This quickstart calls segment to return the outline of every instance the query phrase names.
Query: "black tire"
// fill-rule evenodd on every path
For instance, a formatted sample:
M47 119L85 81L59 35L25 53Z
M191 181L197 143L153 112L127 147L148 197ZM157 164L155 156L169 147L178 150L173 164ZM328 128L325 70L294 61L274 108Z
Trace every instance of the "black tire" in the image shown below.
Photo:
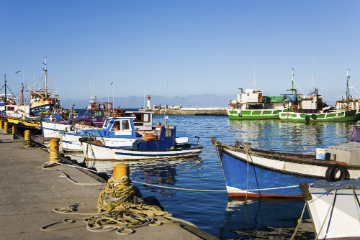
M348 173L347 169L343 166L339 165L333 165L328 168L326 172L325 177L328 182L332 182L343 181L347 177ZM340 171L340 175L341 176L337 177L336 176L339 171Z
M312 114L312 119L315 120L317 119L317 116L314 114Z
M237 114L239 115L237 116L242 117L242 113L241 112Z
M86 142L90 139L87 137L81 137L80 139L79 137L79 142Z
M305 119L308 123L310 121L310 117L308 116L306 116Z

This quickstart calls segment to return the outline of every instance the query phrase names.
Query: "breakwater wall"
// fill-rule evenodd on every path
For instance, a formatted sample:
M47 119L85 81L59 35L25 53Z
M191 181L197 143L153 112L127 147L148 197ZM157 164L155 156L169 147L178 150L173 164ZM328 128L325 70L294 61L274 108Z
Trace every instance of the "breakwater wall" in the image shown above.
M187 108L175 109L169 108L167 109L166 110L166 115L184 115L203 116L228 116L228 111L226 111L230 108ZM165 113L165 109L157 110L159 109L140 109L140 111L149 111L153 112L153 115L164 115Z

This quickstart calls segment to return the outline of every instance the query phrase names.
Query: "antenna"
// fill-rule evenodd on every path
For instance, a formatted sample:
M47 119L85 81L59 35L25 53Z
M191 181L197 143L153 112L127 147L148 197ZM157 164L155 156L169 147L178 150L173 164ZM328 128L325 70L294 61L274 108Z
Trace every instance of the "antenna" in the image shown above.
M348 68L347 70L347 87L346 94L348 104L349 102L349 81L350 77L349 74L350 70Z
M254 91L256 87L255 80L255 55L254 58L254 80L253 78L254 84Z
M113 92L113 106L115 106L114 95L114 85L113 78L112 78Z
M167 81L167 85L166 94L165 109L164 114L165 122L166 126L167 124L168 117L166 116L167 104L167 99L168 85L168 79Z
M292 89L294 89L294 70L292 67ZM293 90L292 93L293 95Z

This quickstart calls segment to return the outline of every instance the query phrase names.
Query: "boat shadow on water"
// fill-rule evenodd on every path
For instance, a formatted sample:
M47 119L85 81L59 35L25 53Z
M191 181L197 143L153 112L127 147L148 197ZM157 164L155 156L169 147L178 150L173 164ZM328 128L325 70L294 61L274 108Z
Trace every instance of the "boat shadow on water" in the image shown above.
M245 202L245 197L238 197L234 198L229 198L227 206L224 215L224 219L220 222L219 237L221 239L290 239L294 232L303 209L304 205L304 201L299 199L257 198L249 198L249 196ZM301 223L294 239L314 239L315 236L308 211L306 209Z

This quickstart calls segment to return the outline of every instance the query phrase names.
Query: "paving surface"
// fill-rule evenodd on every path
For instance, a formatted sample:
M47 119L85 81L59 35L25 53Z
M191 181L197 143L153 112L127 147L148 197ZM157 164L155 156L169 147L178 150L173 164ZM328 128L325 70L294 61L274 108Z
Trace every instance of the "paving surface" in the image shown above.
M104 187L97 180L74 168L66 166L57 167L52 170L44 170L42 165L49 160L49 153L37 148L23 148L23 140L12 140L12 135L6 134L0 128L0 235L0 239L117 239L215 239L214 237L196 228L185 225L180 226L169 224L156 227L148 226L134 229L135 233L125 236L110 232L97 233L88 231L82 219L87 216L71 214L61 214L53 212L53 208L64 208L76 203L80 204L77 212L86 213L97 213L96 205L99 195ZM51 226L51 229L70 228L65 230L49 231L42 231L41 228L50 224L63 221L65 219L79 219L73 224L58 224ZM79 184L72 183L62 174L54 169L62 171ZM78 226L80 228L71 228Z

